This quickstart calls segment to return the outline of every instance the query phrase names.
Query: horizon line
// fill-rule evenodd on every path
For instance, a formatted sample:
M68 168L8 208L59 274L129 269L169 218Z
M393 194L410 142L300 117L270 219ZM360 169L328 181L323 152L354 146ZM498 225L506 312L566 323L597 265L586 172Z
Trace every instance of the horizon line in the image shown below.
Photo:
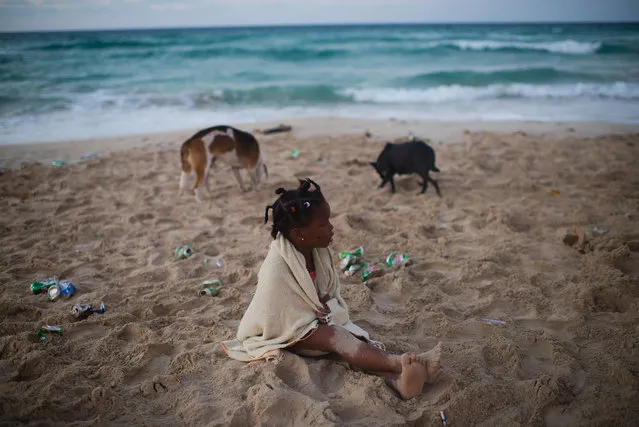
M284 28L315 27L345 27L386 26L403 26L426 25L436 26L455 25L504 25L502 26L515 25L639 25L639 21L623 21L612 20L608 21L497 21L443 21L421 22L393 22L345 23L315 23L293 24L264 24L242 25L238 24L207 26L177 26L143 27L101 28L88 29L84 28L54 29L30 30L14 30L6 31L0 29L0 34L29 34L63 32L91 32L144 31L169 30L194 30L217 29Z

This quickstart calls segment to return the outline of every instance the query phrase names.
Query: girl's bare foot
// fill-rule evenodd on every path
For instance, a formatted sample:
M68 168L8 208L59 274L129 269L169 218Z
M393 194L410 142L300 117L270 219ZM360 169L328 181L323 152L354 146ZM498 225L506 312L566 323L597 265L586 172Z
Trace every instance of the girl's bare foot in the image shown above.
M440 341L434 348L428 351L415 356L415 358L419 359L423 364L427 366L428 377L432 377L440 367L441 356L442 348L442 344Z
M422 358L411 354L406 353L401 356L401 364L402 370L397 379L391 381L391 385L398 391L402 398L406 400L418 396L422 391L424 384L428 378L429 374L428 373L427 365L423 363Z

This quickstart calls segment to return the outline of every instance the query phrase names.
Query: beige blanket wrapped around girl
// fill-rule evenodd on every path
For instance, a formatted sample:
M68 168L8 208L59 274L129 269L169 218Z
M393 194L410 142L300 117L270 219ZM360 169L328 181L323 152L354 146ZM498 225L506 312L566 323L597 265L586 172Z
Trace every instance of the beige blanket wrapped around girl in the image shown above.
M313 249L313 254L316 272L315 284L307 271L304 256L280 233L270 246L269 252L258 274L258 282L255 294L242 319L235 340L224 341L220 344L231 358L246 362L259 359L277 357L280 350L292 345L303 338L319 325L315 311L322 306L318 294L328 294L330 298L327 304L331 311L331 324L341 325L355 335L368 340L369 334L350 321L347 306L340 294L340 285L338 273L334 266L331 253L328 248Z

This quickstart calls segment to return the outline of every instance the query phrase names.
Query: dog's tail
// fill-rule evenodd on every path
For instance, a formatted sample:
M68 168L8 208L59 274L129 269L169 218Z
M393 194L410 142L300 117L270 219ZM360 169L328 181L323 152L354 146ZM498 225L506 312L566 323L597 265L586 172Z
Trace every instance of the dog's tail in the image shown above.
M189 160L190 152L190 147L187 140L187 142L183 143L180 154L181 155L182 171L188 174L192 173L191 172L191 164Z

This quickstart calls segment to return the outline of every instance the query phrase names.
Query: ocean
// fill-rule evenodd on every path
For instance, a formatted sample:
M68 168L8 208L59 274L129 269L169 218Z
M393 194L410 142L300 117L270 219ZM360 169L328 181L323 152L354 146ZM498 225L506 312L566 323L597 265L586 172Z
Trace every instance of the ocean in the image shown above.
M303 116L333 116L435 120L503 120L639 122L639 24L451 25L417 25L306 26L0 34L0 144L55 141L201 128L217 124L275 120Z

